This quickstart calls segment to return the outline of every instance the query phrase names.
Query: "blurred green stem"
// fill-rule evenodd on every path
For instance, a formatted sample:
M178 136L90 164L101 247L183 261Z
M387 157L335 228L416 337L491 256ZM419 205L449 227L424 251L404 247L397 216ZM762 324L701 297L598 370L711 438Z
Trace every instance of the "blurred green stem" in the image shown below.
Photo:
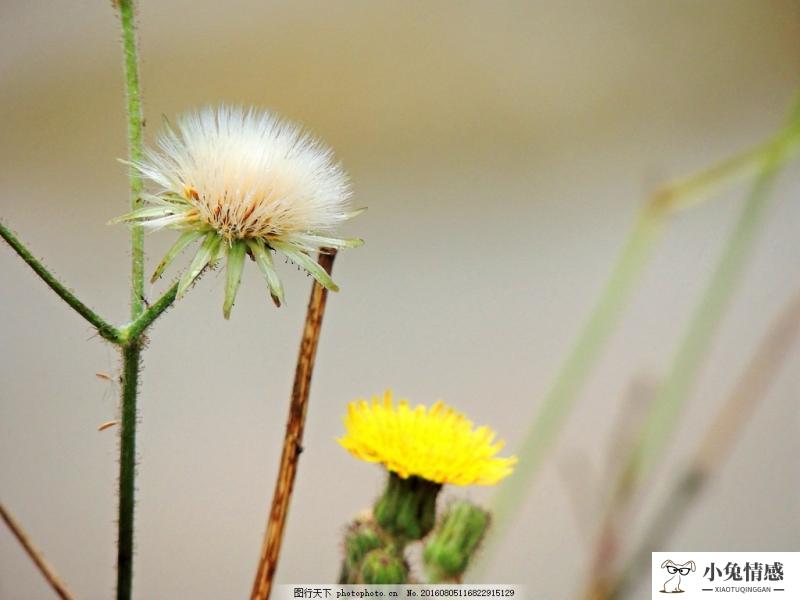
M636 486L651 469L656 459L664 449L706 357L723 316L740 280L770 201L772 189L777 175L793 148L800 126L800 103L792 112L787 131L793 134L767 148L757 177L738 220L727 242L706 290L688 324L673 360L668 377L659 388L642 431L642 435L630 458L621 485Z
M500 489L495 499L493 528L479 566L485 566L490 556L494 541L500 538L508 522L516 511L573 406L593 367L625 308L638 279L670 216L676 212L699 203L713 192L752 173L768 168L773 173L800 147L800 127L793 123L779 132L775 137L745 152L724 160L694 175L658 190L641 210L596 305L567 355L524 438L519 451L520 461L515 473ZM735 264L742 257L752 235L753 222L763 209L757 201L748 213L744 231L738 234ZM715 299L723 295L716 291Z
M729 397L704 435L690 462L678 477L676 482L649 522L641 541L629 555L628 561L618 573L606 569L606 576L612 578L605 598L622 598L628 594L649 563L651 552L663 549L664 545L712 477L718 472L758 405L765 397L770 385L781 370L796 343L800 328L800 292L796 294L772 322L766 335L733 388Z

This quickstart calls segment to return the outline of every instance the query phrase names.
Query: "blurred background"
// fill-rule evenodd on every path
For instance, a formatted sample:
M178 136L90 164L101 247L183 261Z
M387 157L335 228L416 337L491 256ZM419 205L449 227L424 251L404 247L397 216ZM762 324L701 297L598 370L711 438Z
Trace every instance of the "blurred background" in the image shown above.
M514 453L571 343L592 307L638 210L657 184L689 174L769 136L780 126L800 78L800 4L794 1L416 2L142 1L138 12L148 141L159 131L160 116L219 102L263 105L305 125L333 146L352 178L356 203L370 208L345 231L367 239L365 247L340 254L333 274L343 290L329 299L315 373L302 457L277 582L327 582L337 577L343 526L378 493L384 480L380 468L354 460L335 443L347 401L391 389L415 402L446 401L499 432ZM140 402L139 470L134 594L139 598L239 598L250 591L276 472L310 279L282 263L288 306L275 310L258 270L248 265L232 319L222 320L223 276L208 275L150 331ZM125 227L105 225L127 207L126 146L118 24L110 2L0 2L0 217L91 306L116 323L127 316L128 238ZM96 431L98 424L116 417L118 389L94 373L118 374L118 357L3 244L0 256L0 496L79 598L108 598L114 589L117 430ZM662 377L743 201L746 184L673 219L628 308L554 448L482 576L484 582L527 584L534 598L578 598L592 557L605 456L614 449L613 431L633 380L655 383ZM724 468L660 550L800 550L798 399L800 352L794 350L748 424ZM659 499L723 403L770 322L800 284L800 181L795 164L781 176L757 246L647 498ZM0 526L0 599L49 599L51 592L6 528ZM174 238L163 232L147 237L148 273ZM453 490L483 503L492 489ZM575 519L575 495L582 497L587 520ZM648 593L645 572L634 598Z

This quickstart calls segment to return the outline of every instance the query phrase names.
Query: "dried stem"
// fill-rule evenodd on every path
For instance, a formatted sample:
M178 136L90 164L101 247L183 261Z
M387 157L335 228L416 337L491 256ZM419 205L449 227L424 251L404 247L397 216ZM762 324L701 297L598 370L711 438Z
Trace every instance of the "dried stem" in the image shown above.
M327 290L315 281L312 288L298 358L279 470L257 571L251 595L252 600L266 600L270 595L275 571L277 567L288 510L297 471L299 456L302 451L302 439L308 405L310 385L326 302ZM319 263L329 275L332 269L336 253L335 249L324 249L317 258Z
M34 546L26 533L21 526L5 507L0 502L0 516L17 539L40 572L57 595L64 600L73 600L73 597L65 585L47 562L40 551Z

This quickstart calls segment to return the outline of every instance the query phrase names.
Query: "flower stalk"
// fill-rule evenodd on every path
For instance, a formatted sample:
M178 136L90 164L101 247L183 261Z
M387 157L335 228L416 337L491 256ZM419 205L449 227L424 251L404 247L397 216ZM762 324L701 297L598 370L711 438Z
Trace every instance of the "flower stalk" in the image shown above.
M135 23L135 10L133 0L116 0L121 22L124 72L127 102L127 128L130 163L141 161L144 155L143 132L144 122L139 75L139 63ZM137 318L144 309L144 238L143 228L135 223L131 228L131 294L130 299L132 320ZM135 210L141 206L144 185L142 175L134 168L129 166L130 200L130 210Z
M136 465L136 444L137 402L141 349L140 344L136 342L122 348L123 362L120 440L119 491L118 537L117 560L117 599L129 599L131 595L133 572L135 475Z
M133 574L136 449L137 401L139 373L141 368L141 347L139 341L142 329L136 337L125 340L127 344L122 350L123 364L122 381L120 442L117 569L117 600L130 600ZM117 0L122 32L123 61L127 102L129 163L143 159L143 128L144 124L139 77L139 65L133 0ZM131 271L130 314L132 322L139 318L144 310L144 233L141 225L133 224L130 229L131 243ZM139 208L144 187L142 177L136 169L129 167L130 196L131 211Z
M297 471L308 405L310 386L327 298L327 289L315 279L312 289L301 341L278 475L275 486L265 535L251 595L252 600L265 600L269 598L282 544L283 535ZM318 264L327 274L331 273L336 254L336 249L326 249L318 256Z

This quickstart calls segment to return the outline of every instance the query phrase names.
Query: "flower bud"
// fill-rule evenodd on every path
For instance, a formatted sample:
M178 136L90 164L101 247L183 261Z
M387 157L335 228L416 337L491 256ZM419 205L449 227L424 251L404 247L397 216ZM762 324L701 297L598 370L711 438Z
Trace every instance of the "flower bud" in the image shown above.
M455 502L448 508L439 525L425 546L423 556L432 581L438 581L458 579L464 574L471 558L488 528L490 519L488 512L463 499Z
M345 572L344 578L347 579L346 583L355 583L354 580L360 569L363 559L370 551L384 547L384 543L379 535L374 525L368 522L355 522L347 531L344 544L345 554L344 564Z
M375 505L374 512L377 523L391 535L404 540L412 540L421 539L433 528L436 518L436 498L442 486L438 483L432 482L413 476L404 479L390 471L386 489Z
M360 582L366 584L401 584L406 583L408 576L408 569L403 559L383 549L377 549L369 552L364 558L359 575Z

